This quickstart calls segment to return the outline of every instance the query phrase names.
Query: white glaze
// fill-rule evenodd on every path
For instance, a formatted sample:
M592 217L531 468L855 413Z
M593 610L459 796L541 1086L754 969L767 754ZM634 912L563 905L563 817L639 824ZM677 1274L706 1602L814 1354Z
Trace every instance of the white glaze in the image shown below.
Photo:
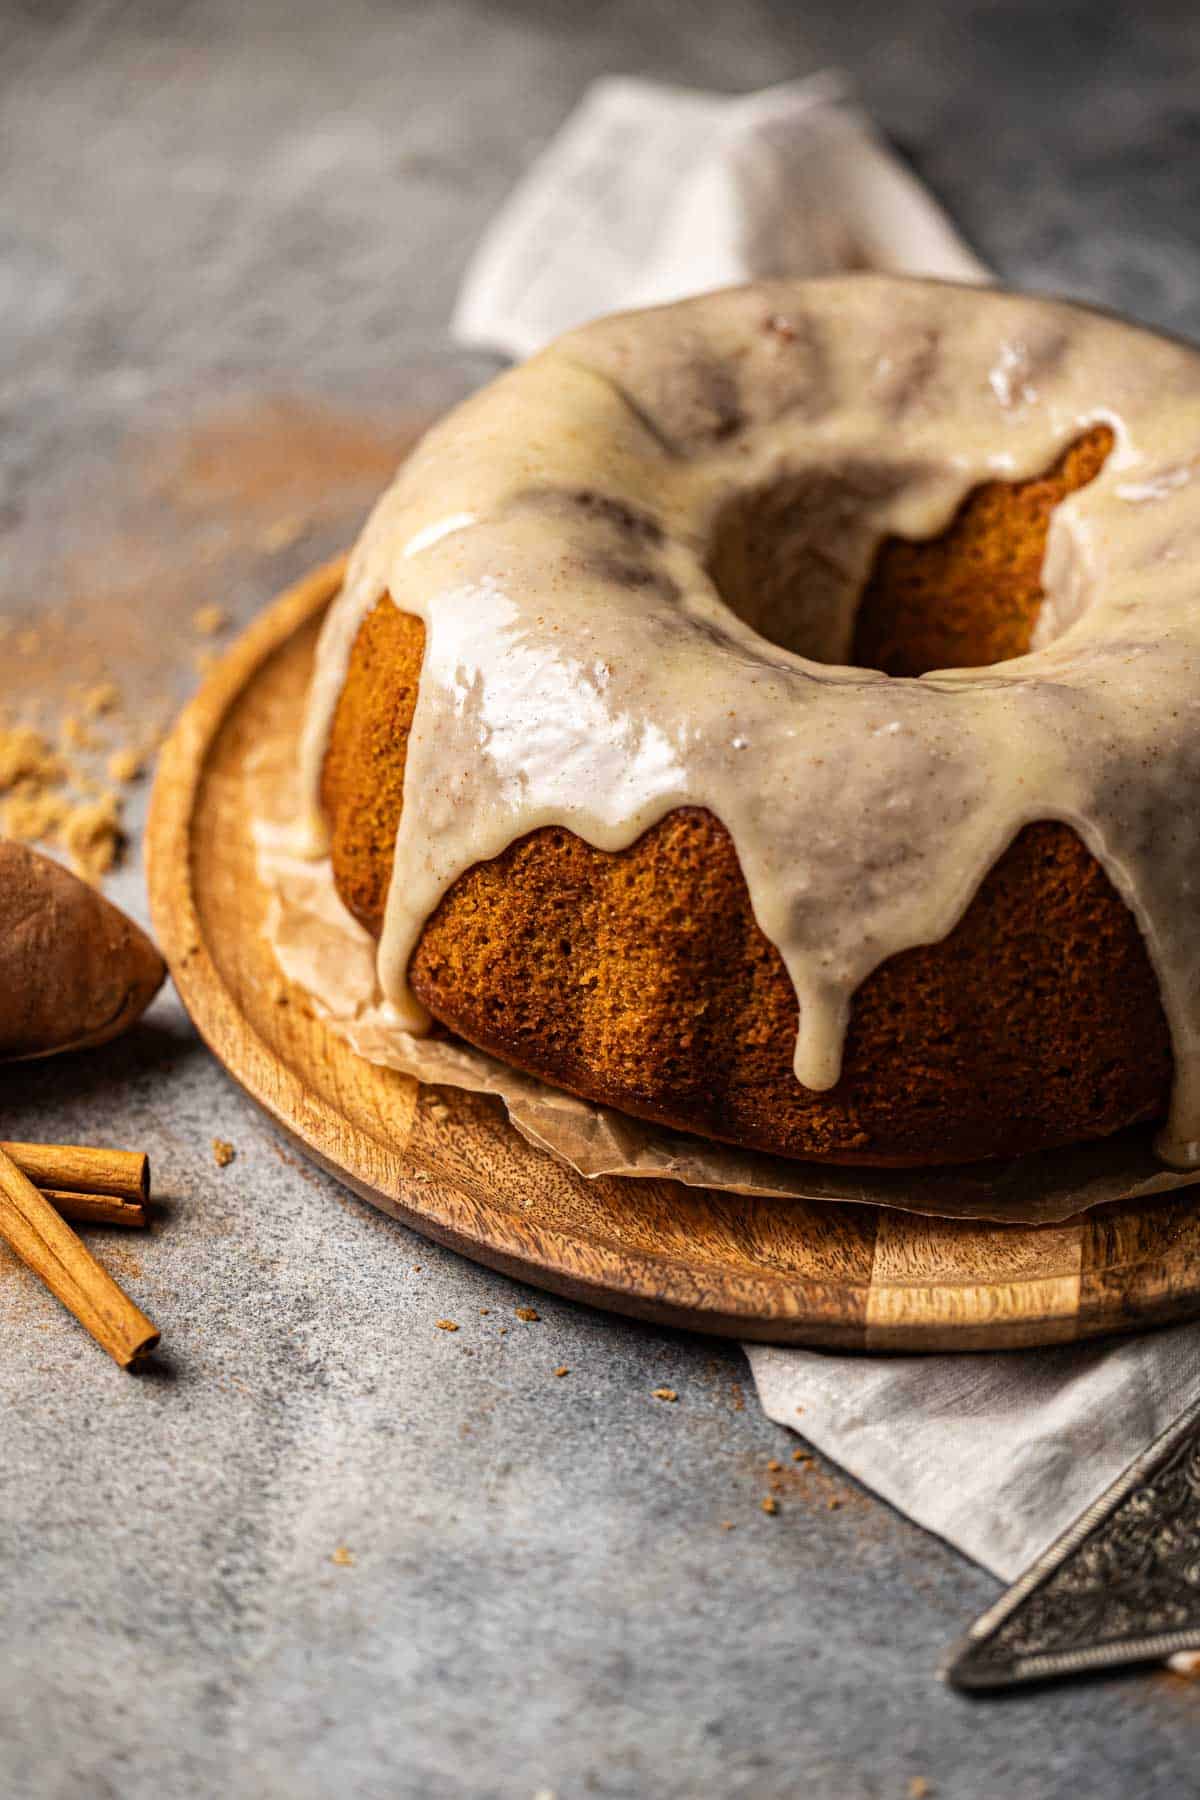
M859 276L740 289L584 327L472 398L428 436L373 512L323 632L304 731L303 764L316 838L320 765L358 624L384 592L425 623L426 644L379 963L381 985L410 1029L423 1021L405 973L424 923L457 876L535 828L561 824L601 849L620 850L678 805L707 806L732 834L760 927L779 949L798 996L797 1080L819 1090L836 1082L851 999L860 981L894 952L946 936L992 864L1025 823L1050 818L1071 823L1134 911L1159 978L1175 1052L1175 1093L1162 1153L1177 1162L1200 1161L1200 416L1200 355L1100 314L1047 301L904 279ZM726 606L705 569L716 516L733 495L780 480L840 471L860 497L830 538L837 577L823 560L822 612L805 641L845 658L858 594L883 536L934 536L980 480L1030 478L1097 420L1110 423L1118 441L1098 479L1057 508L1046 549L1044 604L1032 653L998 665L903 679L792 654L756 635Z

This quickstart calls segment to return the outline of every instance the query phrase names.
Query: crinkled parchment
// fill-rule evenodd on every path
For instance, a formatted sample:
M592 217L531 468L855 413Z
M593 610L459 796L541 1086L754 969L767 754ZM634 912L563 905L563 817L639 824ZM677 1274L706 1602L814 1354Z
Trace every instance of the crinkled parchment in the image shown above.
M660 1127L554 1089L451 1036L416 1037L399 1027L376 982L374 941L347 912L336 894L329 859L315 860L297 853L291 776L277 746L262 746L255 760L255 838L259 878L270 895L264 930L283 975L306 991L317 1014L363 1058L431 1083L499 1096L512 1123L528 1141L590 1179L604 1175L662 1179L768 1198L792 1198L882 1205L924 1215L1031 1223L1055 1223L1103 1202L1144 1197L1197 1183L1200 1171L1178 1172L1164 1167L1153 1154L1153 1132L1143 1127L1095 1144L1001 1161L945 1168L892 1170L837 1168L745 1151Z

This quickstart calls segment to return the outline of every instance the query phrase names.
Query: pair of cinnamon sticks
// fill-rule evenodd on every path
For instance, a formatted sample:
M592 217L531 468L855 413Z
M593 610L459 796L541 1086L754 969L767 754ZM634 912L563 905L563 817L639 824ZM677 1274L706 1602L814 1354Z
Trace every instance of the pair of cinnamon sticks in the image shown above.
M0 1235L121 1366L126 1368L153 1349L160 1333L93 1256L66 1221L145 1225L149 1192L149 1159L141 1153L73 1146L48 1146L0 1142Z

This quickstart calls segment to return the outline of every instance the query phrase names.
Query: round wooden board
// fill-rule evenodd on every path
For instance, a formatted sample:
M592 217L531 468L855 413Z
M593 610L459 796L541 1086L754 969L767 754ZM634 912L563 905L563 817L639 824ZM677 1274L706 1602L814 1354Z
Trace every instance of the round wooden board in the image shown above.
M552 1291L661 1323L763 1341L877 1351L972 1350L1053 1343L1180 1318L1200 1310L1200 1211L1186 1193L1099 1208L1066 1223L1036 1228L944 1220L862 1205L754 1199L662 1181L581 1178L530 1146L509 1126L499 1102L450 1089L431 1088L361 1060L299 1003L279 1004L280 979L262 930L266 899L256 880L247 760L263 742L296 732L320 619L339 586L341 566L331 564L279 598L232 648L182 715L161 757L148 834L150 897L156 931L182 998L203 1038L243 1087L309 1154L363 1196L417 1230L474 1258Z

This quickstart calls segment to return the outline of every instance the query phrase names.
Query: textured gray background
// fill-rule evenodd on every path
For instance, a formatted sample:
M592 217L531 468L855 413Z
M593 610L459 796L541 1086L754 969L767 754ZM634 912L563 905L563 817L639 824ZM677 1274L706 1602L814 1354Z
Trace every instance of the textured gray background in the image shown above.
M933 1679L938 1652L996 1592L989 1578L829 1470L787 1477L777 1518L759 1513L768 1464L795 1441L760 1417L735 1348L656 1332L530 1294L404 1232L293 1156L200 1046L170 997L117 1048L4 1077L3 1135L121 1142L150 1149L167 1207L150 1239L99 1238L100 1250L165 1330L159 1372L122 1377L23 1275L1 1265L0 1789L40 1796L598 1796L902 1796L917 1775L939 1796L1166 1795L1195 1791L1200 1690L1157 1674L972 1705ZM123 580L127 697L181 697L195 680L188 626L203 549L216 598L242 618L351 531L376 475L347 480L330 455L329 495L283 551L244 553L232 490L189 509L159 482L171 437L223 408L248 431L259 406L335 404L383 433L404 408L452 399L486 370L448 349L442 328L467 251L498 200L594 74L621 68L737 91L839 61L987 259L1012 280L1111 302L1176 330L1200 332L1196 6L817 1L809 6L644 0L387 5L383 0L167 0L151 3L0 6L3 150L0 219L0 602L13 618L74 606L92 631ZM136 854L110 890L143 913ZM219 1172L207 1152L214 1132L235 1141L237 1162ZM522 1325L512 1308L533 1299L542 1319Z

